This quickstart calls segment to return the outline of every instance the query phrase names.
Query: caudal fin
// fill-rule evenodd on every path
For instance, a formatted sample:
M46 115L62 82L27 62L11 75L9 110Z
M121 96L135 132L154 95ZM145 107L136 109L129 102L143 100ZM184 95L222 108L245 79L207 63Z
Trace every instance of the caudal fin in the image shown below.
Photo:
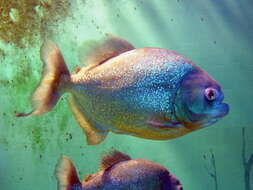
M20 113L15 116L19 117L25 116L36 115L46 113L51 110L58 100L61 95L60 88L61 84L65 82L71 76L66 66L62 55L59 49L56 44L51 41L47 41L42 45L40 55L41 53L41 59L44 63L44 69L42 78L39 85L33 94L32 99L34 110L31 112L26 114L24 113Z
M55 174L58 182L58 190L82 190L82 186L80 181L78 178L76 170L72 162L69 158L65 157L62 157L58 162L56 166Z

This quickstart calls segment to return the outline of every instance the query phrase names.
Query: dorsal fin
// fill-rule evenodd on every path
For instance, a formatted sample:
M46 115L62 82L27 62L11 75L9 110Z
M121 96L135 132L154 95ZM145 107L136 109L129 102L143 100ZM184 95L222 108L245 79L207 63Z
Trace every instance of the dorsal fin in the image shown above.
M100 170L105 170L118 163L122 161L131 160L130 156L127 155L123 153L116 150L112 150L110 151L103 156L100 163Z
M98 65L113 57L114 57L124 52L134 49L133 45L128 42L125 40L108 34L106 37L98 41L92 40L84 42L84 44L80 47L79 52L79 57L80 63L84 65L93 64Z

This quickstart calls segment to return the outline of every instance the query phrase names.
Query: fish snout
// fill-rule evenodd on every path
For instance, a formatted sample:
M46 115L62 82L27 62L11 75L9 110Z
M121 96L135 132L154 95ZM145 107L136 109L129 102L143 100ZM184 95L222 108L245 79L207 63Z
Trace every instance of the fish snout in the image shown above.
M225 116L229 113L229 105L225 103L221 103L217 108L219 111L216 117L217 118L221 118Z
M174 188L174 190L183 190L183 188L181 184L177 184Z
M176 188L175 190L183 190L183 188L181 185L177 187Z

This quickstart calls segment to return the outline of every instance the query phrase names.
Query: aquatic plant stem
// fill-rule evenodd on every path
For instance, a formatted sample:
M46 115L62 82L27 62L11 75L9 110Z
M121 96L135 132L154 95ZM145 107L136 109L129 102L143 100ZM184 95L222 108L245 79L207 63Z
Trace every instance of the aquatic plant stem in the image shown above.
M217 175L216 167L216 163L213 151L211 149L211 161L214 171L213 169L213 174L211 176L213 177L215 184L215 189L218 190Z
M245 190L251 190L250 183L250 172L252 168L253 162L253 152L247 161L246 154L246 150L245 133L245 128L242 128L242 158L244 169L244 176Z
M209 170L207 166L206 169L208 173L211 177L212 178L213 178L215 185L215 190L218 190L218 183L217 176L216 163L215 156L211 148L210 153L211 157L209 161L211 164L212 168L212 172L210 168ZM204 159L206 160L206 155L204 155Z

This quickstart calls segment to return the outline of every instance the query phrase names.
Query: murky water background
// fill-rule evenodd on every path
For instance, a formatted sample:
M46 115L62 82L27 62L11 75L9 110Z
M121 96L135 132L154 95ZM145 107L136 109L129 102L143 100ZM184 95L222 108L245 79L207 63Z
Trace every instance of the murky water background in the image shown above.
M14 1L1 0L0 5L0 189L7 190L29 190L56 189L56 180L54 176L54 170L56 162L61 155L67 155L72 159L79 170L79 177L97 171L99 159L103 153L111 148L115 148L128 154L134 158L145 158L163 165L179 178L185 190L250 190L245 188L243 160L242 128L245 128L245 151L247 160L253 152L253 54L253 2L249 0L238 1L234 0L208 0L204 1L196 0L159 0L155 1L135 0L72 0L59 0L55 1L47 0L34 1L30 0ZM231 109L229 115L213 126L189 134L174 140L164 141L151 141L124 135L110 134L102 144L95 146L87 146L84 135L74 119L67 105L67 93L50 113L42 116L26 118L15 118L15 113L21 111L30 111L31 105L29 101L30 96L40 79L42 64L40 60L39 49L43 39L51 38L60 46L69 69L74 69L78 64L77 50L83 41L102 38L107 32L128 40L137 47L158 47L172 49L186 56L213 76L222 85L225 96L225 102L229 103ZM253 177L253 171L249 174ZM251 184L253 190L253 179Z

